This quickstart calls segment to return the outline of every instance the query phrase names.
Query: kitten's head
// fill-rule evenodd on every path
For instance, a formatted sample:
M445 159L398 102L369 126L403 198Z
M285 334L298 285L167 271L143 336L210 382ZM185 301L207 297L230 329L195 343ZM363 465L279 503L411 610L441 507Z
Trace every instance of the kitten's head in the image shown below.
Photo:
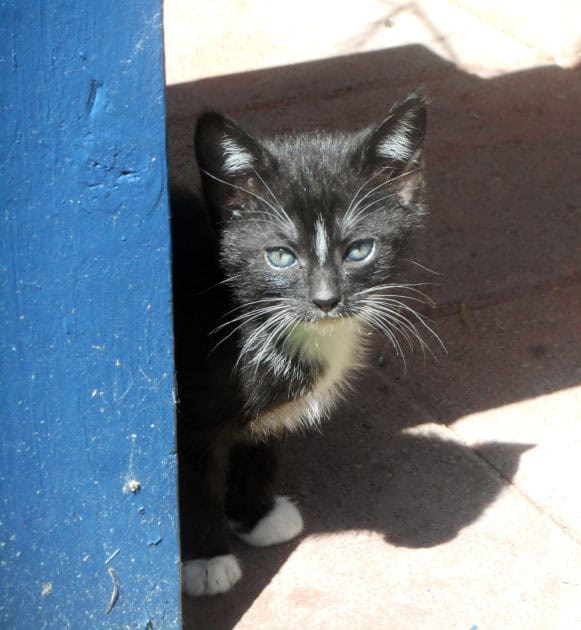
M351 134L334 132L287 135L261 140L253 138L232 121L214 113L204 114L198 122L195 145L206 200L221 235L221 262L238 302L255 310L258 323L262 316L276 316L290 324L297 321L316 321L328 318L357 316L372 324L379 311L372 315L369 306L371 297L388 282L412 229L418 225L423 213L422 147L427 123L425 100L411 95L393 108L380 124Z

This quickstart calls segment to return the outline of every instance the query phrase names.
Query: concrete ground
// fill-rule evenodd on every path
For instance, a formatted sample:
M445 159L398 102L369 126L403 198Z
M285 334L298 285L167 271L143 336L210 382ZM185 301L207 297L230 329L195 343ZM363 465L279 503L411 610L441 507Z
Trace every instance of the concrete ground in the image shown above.
M250 549L236 543L245 576L230 594L212 599L184 599L184 628L353 629L581 629L581 90L580 4L563 0L535 8L530 3L475 0L320 2L213 1L203 8L181 0L165 0L169 169L173 180L195 183L191 136L197 114L204 109L221 109L255 131L356 127L383 117L393 100L420 86L431 96L427 167L432 218L409 258L438 274L409 262L409 280L432 283L427 289L437 305L428 313L448 352L431 342L435 357L415 353L404 368L387 343L378 342L374 366L321 434L289 439L279 489L299 502L307 525L300 539L271 549Z

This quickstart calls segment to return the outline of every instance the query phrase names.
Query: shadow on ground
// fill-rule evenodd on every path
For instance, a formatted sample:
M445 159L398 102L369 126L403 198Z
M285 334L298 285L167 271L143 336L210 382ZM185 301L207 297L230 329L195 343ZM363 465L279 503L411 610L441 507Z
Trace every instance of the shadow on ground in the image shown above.
M171 180L196 186L191 134L198 114L208 108L223 111L258 133L317 128L354 128L382 118L393 101L421 85L432 97L427 157L427 171L432 212L431 224L419 239L411 260L441 273L436 276L410 263L409 281L436 283L426 288L438 305L429 313L449 352L445 354L431 343L437 358L417 356L408 361L406 374L388 346L378 346L376 364L321 434L289 439L286 466L281 475L280 489L298 500L305 516L307 535L352 530L370 530L382 533L390 544L414 548L429 547L450 541L492 503L514 474L527 444L484 443L475 452L452 440L440 427L460 417L581 384L578 360L581 349L579 286L581 282L581 129L578 124L581 71L546 67L484 80L467 74L417 45L286 67L217 78L167 88L168 144ZM245 570L244 579L228 597L184 601L185 628L232 628L298 545L294 543L258 551L236 546ZM505 461L501 475L492 474L487 461Z

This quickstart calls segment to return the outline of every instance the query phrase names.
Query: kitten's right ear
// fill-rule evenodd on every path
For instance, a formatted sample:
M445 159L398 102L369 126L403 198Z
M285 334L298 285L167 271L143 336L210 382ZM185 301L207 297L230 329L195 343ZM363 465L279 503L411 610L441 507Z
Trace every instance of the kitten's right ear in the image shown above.
M232 121L216 113L206 113L199 118L195 134L195 149L199 167L203 171L212 176L228 180L243 175L251 174L263 158L263 150L258 143Z
M207 113L202 115L198 121L195 134L195 151L202 178L204 193L211 210L224 210L232 196L253 188L253 180L257 171L269 158L262 146L231 120L216 113Z

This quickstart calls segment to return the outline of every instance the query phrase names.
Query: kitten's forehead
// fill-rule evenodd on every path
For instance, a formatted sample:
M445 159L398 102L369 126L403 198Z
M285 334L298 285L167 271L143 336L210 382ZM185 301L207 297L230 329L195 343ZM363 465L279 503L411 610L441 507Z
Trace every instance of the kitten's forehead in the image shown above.
M330 241L328 230L322 217L319 215L315 223L314 246L315 254L318 261L321 266L325 264L328 257Z
M300 247L311 259L316 266L325 266L334 259L333 251L344 236L342 219L350 201L350 188L343 189L327 179L324 181L310 182L305 185L297 185L287 188L289 194L286 199L288 213L292 220L294 235L288 234L289 239L298 241Z

